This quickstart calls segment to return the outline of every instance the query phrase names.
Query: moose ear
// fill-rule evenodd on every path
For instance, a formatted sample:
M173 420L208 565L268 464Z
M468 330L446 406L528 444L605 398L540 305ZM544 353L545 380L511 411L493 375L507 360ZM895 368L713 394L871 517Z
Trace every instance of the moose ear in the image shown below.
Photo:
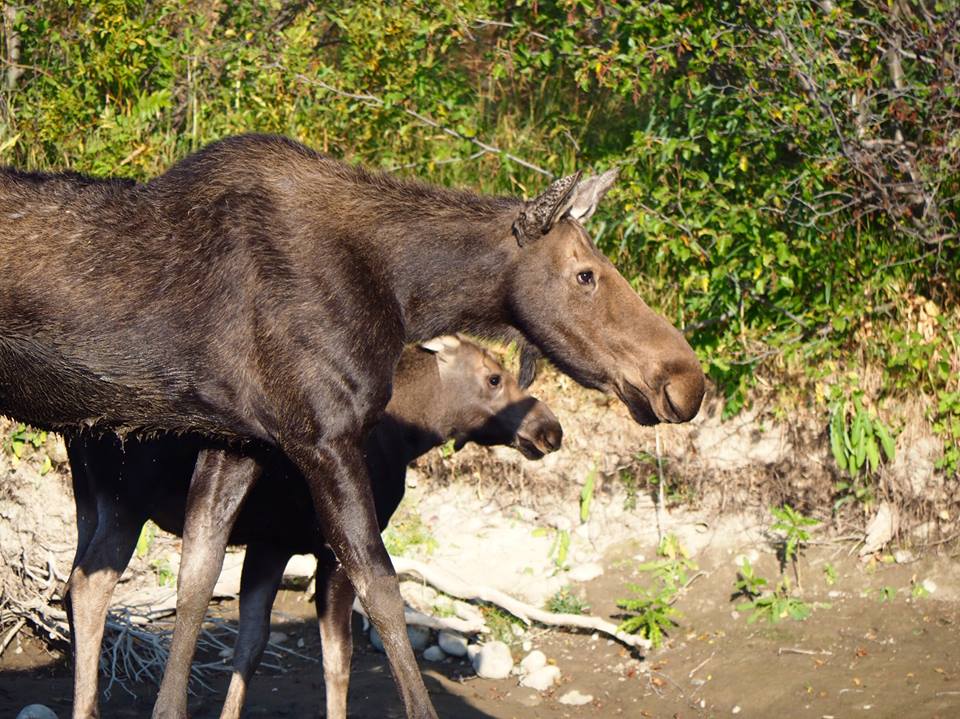
M456 350L461 344L459 337L452 335L447 335L434 338L420 343L418 347L434 354L439 354L446 350Z
M520 246L536 239L550 231L556 221L570 208L573 195L582 173L578 172L562 178L554 182L540 195L527 203L513 225L513 231Z
M577 185L572 196L572 203L569 208L569 215L574 219L583 222L593 215L599 202L614 183L618 174L617 168L613 168L600 175L587 178Z

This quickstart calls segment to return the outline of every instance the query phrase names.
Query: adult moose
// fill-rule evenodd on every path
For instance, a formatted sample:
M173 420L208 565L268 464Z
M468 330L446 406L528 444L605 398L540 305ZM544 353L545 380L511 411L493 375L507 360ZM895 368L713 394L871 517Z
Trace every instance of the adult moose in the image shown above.
M68 603L75 654L74 716L97 715L97 678L104 619L112 590L131 556L144 522L149 518L168 531L181 534L191 473L204 443L203 437L171 435L142 439L83 434L70 440L68 447L74 486L80 539ZM563 430L548 407L520 389L515 378L482 348L458 337L442 337L404 351L394 377L394 391L382 418L366 437L365 452L380 529L384 529L403 496L407 464L450 438L459 446L471 441L486 445L511 445L533 460L559 448ZM230 535L230 543L247 544L240 593L240 626L233 658L234 670L221 718L239 719L248 683L268 642L270 611L285 567L292 554L314 552L318 557L316 601L323 651L327 719L346 719L347 693L352 647L350 619L354 596L351 585L317 531L311 500L303 479L280 452L266 452L263 473L247 499ZM105 571L94 573L89 568L107 564Z
M278 446L308 481L320 526L381 636L408 717L436 717L405 633L398 584L380 537L362 450L364 437L389 401L393 371L404 344L460 330L484 336L522 335L575 381L619 395L639 423L687 421L698 412L705 381L695 354L678 331L649 309L592 243L582 226L614 179L611 173L581 181L580 173L558 180L533 201L486 197L409 182L345 165L282 137L240 136L212 144L145 185L75 176L0 172L0 412L37 426L70 432L85 427L126 432L137 430L191 431L224 439L222 447L201 452L188 494L176 629L153 717L186 717L186 680L195 642L237 510L261 470L256 455L242 453L244 440Z

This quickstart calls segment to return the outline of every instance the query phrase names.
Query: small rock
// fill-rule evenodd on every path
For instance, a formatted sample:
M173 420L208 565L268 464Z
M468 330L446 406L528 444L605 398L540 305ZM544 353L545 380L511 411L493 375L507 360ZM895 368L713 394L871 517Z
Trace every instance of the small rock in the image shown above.
M46 706L41 704L33 704L25 707L18 713L16 719L58 719L56 713Z
M520 686L531 688L540 691L546 691L555 685L560 679L561 673L558 667L554 665L548 665L542 667L523 676L520 681Z
M736 705L732 708L731 713L734 714L739 714L741 711L741 707L738 705Z
M222 649L219 653L219 657L225 661L228 661L232 659L234 654L234 649L229 647Z
M915 561L916 557L912 551L904 549L899 549L894 552L894 561L899 564L906 564Z
M588 694L583 694L577 690L572 690L562 695L558 700L559 703L572 706L580 706L591 703L593 700L593 696Z
M296 642L296 646L301 649L305 647L305 642L304 638L300 637Z
M65 464L68 460L68 456L64 441L60 435L48 432L45 444L45 450L52 463L57 464Z
M462 635L456 632L448 631L441 631L438 636L438 645L445 653L452 656L461 657L467 655L468 645L467 639Z
M519 637L523 636L525 632L524 628L518 624L511 624L511 631L515 637Z
M532 641L528 639L522 642L521 647L524 652L530 652L532 648Z
M285 633L277 631L274 631L269 634L268 642L272 644L282 644L288 640L288 635Z
M751 549L747 551L739 554L734 557L734 565L739 568L746 562L749 562L751 565L755 563L759 560L759 552L755 549Z
M598 563L594 562L588 562L575 567L567 574L571 580L581 582L588 582L602 575L604 571L602 566Z
M547 663L547 658L543 652L539 650L533 650L522 659L520 663L520 670L521 674L528 674L543 668Z
M408 625L407 629L407 633L412 647L415 652L424 650L429 643L430 637L430 630L425 627L414 625Z
M446 654L442 648L436 645L431 645L423 652L423 656L427 661L438 662L446 658Z
M489 679L502 679L508 677L513 667L513 660L509 647L501 641L492 641L483 645L473 659L473 667L478 676Z
M929 594L933 594L937 589L937 584L933 580L929 579L924 579L922 582L922 586Z

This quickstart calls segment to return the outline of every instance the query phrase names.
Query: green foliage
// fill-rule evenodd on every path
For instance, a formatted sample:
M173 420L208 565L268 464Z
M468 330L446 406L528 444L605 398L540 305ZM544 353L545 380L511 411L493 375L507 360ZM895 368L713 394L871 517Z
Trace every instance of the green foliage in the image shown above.
M636 509L638 496L638 482L636 476L632 472L627 469L621 469L618 474L618 478L624 489L625 495L622 508L626 511L632 511Z
M3 448L14 464L32 453L41 455L40 465L38 469L39 476L44 476L53 469L52 461L43 449L47 439L47 435L45 431L36 430L22 423L18 423L9 433L3 443Z
M177 577L172 567L168 558L159 558L152 561L151 564L155 574L157 585L163 587L175 587L177 582Z
M135 555L139 558L144 558L149 552L153 544L156 537L157 526L150 520L144 523L138 538L135 549Z
M743 596L751 600L760 597L766 589L768 585L768 581L763 577L757 575L749 559L743 558L734 587L735 589L734 596Z
M595 463L588 473L583 487L580 494L580 519L581 523L585 523L589 520L590 507L592 502L597 471L597 467Z
M568 586L559 590L546 601L545 608L549 611L556 613L573 614L577 615L586 613L590 610L590 606L586 602L583 597L576 593L573 587Z
M960 391L954 392L941 391L938 396L937 409L932 426L935 433L940 436L944 443L945 448L943 457L938 461L937 466L951 476L957 476L960 471Z
M775 520L770 530L782 534L781 554L784 564L792 562L795 566L801 547L810 540L810 535L806 528L811 528L820 524L819 520L805 516L795 510L789 504L784 504L781 508L771 507L771 512Z
M879 601L882 603L886 603L894 600L897 593L897 588L886 585L879 589L878 593Z
M737 605L737 610L744 613L749 611L748 624L763 619L773 624L787 618L797 621L802 621L808 618L812 611L811 605L792 595L789 579L784 577L777 585L774 591L755 596L744 602Z
M726 400L725 413L737 412L762 369L797 368L816 381L845 364L860 366L861 351L887 373L886 391L901 391L957 392L943 372L956 374L956 314L939 314L933 338L909 325L914 300L951 308L960 276L958 109L954 71L956 8L948 3L919 9L908 3L838 0L830 12L807 0L645 3L566 0L562 3L505 3L492 0L313 3L108 0L40 0L20 4L0 50L8 58L12 32L19 42L18 77L0 90L0 160L30 169L64 168L147 178L211 140L241 131L280 132L352 161L491 192L533 194L547 182L529 163L554 174L618 166L621 179L591 225L598 243L653 305L686 331ZM898 74L889 66L889 37L898 37ZM958 456L952 453L942 468L955 471ZM483 150L474 138L503 150Z
M838 579L838 573L836 567L831 563L829 562L824 565L823 572L825 581L828 587L835 585Z
M658 559L637 565L637 570L651 573L654 584L645 588L631 582L626 587L635 596L617 600L617 606L627 612L618 628L629 633L640 633L657 647L661 645L665 634L677 624L676 620L683 615L671 605L679 598L681 591L692 581L689 573L697 571L697 566L691 559L688 551L674 534L668 534L662 538L657 551Z
M626 586L636 596L617 600L617 606L625 611L627 615L618 626L618 630L633 634L639 633L651 642L654 648L660 647L667 632L677 625L676 620L683 615L671 605L675 598L675 593L665 586L657 588L644 588L632 583Z
M383 534L384 544L390 554L397 556L403 556L415 548L425 551L428 555L433 553L439 544L424 524L419 514L415 512L406 512L399 516L395 516Z
M851 501L870 503L874 498L873 491L877 473L882 463L895 461L895 444L894 433L876 415L863 406L863 393L858 390L852 392L849 401L835 386L829 433L832 454L839 468L848 477L835 485L838 496L833 509L838 508Z

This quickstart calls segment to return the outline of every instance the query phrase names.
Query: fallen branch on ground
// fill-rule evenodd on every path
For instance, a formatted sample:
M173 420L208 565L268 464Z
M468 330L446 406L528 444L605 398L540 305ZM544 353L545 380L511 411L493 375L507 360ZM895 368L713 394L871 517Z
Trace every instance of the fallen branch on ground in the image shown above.
M535 622L549 626L558 626L597 631L606 634L631 647L646 649L651 648L651 642L642 637L620 631L615 624L599 618L586 615L564 614L550 612L525 603L501 591L491 587L473 585L446 571L415 560L399 557L390 557L398 574L415 574L438 590L450 596L469 601L481 601L496 605L528 624Z

